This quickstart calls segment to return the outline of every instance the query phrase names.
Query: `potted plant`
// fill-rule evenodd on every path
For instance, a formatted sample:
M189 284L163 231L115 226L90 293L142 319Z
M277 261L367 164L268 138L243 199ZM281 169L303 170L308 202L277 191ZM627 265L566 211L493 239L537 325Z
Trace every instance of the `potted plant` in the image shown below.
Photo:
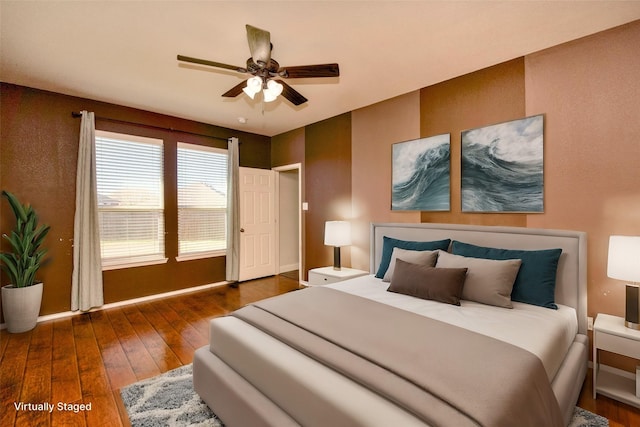
M0 253L1 268L7 273L10 284L2 287L1 293L4 319L9 332L16 333L28 331L34 328L39 314L42 296L42 283L37 281L35 276L41 265L46 249L40 247L50 228L48 225L38 225L38 218L33 208L29 204L23 205L11 192L3 191L2 196L6 197L15 216L16 225L10 235L5 234L1 236L7 240L12 248L11 252Z

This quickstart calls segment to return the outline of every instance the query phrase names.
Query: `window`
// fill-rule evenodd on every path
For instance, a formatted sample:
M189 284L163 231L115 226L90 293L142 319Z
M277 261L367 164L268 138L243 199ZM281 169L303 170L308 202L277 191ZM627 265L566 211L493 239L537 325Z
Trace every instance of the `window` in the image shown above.
M227 170L227 151L220 149L192 144L178 143L177 151L178 233L178 257L184 259L206 256L223 253L226 249Z
M163 140L100 131L96 131L96 168L101 247L103 267L107 269L111 268L154 263L166 261L164 246L163 147Z

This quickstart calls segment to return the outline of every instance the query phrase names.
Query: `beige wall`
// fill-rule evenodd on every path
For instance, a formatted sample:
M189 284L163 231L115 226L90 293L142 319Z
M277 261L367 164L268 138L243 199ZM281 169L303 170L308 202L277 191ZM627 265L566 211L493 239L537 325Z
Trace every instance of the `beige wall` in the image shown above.
M368 269L368 224L373 221L440 222L513 225L541 228L582 230L588 232L588 314L606 313L624 316L624 283L606 276L608 237L613 234L640 235L640 78L640 20L620 27L445 82L353 112L352 148L353 156L352 177L354 240L352 255L353 267ZM545 114L545 210L544 214L480 215L462 214L459 210L459 165L459 132L463 129L536 114ZM392 143L445 132L452 132L452 211L447 213L392 212L390 208L391 148ZM637 362L605 354L605 363L631 370ZM443 115L439 107L447 102L452 110ZM507 100L513 105L505 109L505 90L511 91ZM495 98L487 106L487 92ZM488 112L498 112L498 116L486 116ZM431 109L425 104L434 102Z
M420 212L391 212L391 147L393 143L420 138L420 101L419 90L352 112L352 234L353 244L350 248L352 267L369 271L369 226L371 222L420 222Z
M606 274L608 238L611 234L640 235L640 49L640 21L622 27L528 56L526 60L526 103L527 115L545 113L545 214L528 216L527 227L560 228L583 230L588 233L588 314L594 317L598 312L624 316L624 287L621 281L609 279Z

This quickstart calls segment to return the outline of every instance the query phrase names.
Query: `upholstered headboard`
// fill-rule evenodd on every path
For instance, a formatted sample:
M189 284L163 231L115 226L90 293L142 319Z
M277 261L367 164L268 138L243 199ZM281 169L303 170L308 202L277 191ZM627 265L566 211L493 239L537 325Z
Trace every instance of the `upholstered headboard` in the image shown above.
M576 231L526 228L520 227L505 227L447 224L421 223L372 223L371 231L370 271L374 274L381 259L384 236L405 240L418 241L427 241L447 239L456 240L476 245L498 248L532 250L562 248L558 267L555 297L557 303L575 308L577 312L579 333L587 334L587 298L586 233Z

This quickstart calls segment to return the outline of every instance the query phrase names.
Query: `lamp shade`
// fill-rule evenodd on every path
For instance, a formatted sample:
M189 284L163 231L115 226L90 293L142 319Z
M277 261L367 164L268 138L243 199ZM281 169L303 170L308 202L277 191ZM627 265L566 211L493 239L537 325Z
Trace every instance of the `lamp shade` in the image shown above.
M271 102L277 99L278 96L282 93L283 89L283 85L273 80L269 80L267 83L267 87L263 90L264 102Z
M349 221L327 221L325 224L324 244L330 246L338 247L351 245L351 227Z
M609 242L607 275L611 278L633 282L640 282L640 237L636 236L615 236L610 236Z
M262 79L259 77L255 76L250 78L247 81L247 86L242 90L252 99L254 99L255 95L262 89Z

